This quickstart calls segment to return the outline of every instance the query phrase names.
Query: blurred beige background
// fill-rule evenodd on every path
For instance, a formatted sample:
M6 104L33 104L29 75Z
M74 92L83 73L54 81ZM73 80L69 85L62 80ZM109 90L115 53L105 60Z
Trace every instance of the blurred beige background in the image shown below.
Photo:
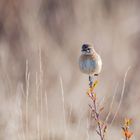
M124 75L128 68L131 67L127 76L123 100L118 113L114 122L108 131L107 140L115 140L122 139L121 125L124 117L129 117L133 119L132 131L134 132L133 140L140 138L140 113L139 109L140 103L140 97L139 93L140 89L140 66L139 62L140 52L140 0L61 0L0 0L0 104L0 140L78 140L92 140L99 139L95 132L95 123L89 120L89 109L88 104L91 102L85 94L88 88L88 77L80 72L78 66L78 59L80 52L82 43L89 43L94 44L95 48L102 58L103 64L102 72L98 78L99 82L96 92L99 99L105 107L104 113L102 115L104 120L108 112L110 104L116 87L117 87L115 99L111 113L108 121L109 125L119 104L121 95Z

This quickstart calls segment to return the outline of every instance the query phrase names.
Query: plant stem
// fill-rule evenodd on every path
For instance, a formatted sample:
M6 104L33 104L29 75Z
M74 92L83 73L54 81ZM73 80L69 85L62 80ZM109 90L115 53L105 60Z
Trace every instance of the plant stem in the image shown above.
M102 130L100 120L100 116L98 112L97 111L96 99L92 99L93 103L94 110L95 116L95 121L97 122L98 128L99 129L98 132L97 132L101 139L102 140L104 140L104 133L102 133ZM91 89L93 84L93 79L90 75L89 78L89 85ZM92 94L92 93L91 92L91 94Z
M101 139L102 140L104 140L103 133L102 135L101 125L99 121L100 120L99 116L100 117L98 112L97 114L97 111L96 100L93 100L94 107L95 115L98 127L99 131L99 135Z
M126 136L125 135L125 140L129 140L130 139ZM125 129L128 130L128 128Z

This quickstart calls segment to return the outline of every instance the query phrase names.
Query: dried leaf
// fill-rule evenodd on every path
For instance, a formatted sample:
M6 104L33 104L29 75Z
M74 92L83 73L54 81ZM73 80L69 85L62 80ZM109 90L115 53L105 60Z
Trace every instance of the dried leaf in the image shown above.
M125 130L124 133L125 137L130 138L132 137L133 133L131 131Z
M124 123L125 126L127 127L131 125L132 123L132 119L125 118Z
M93 83L92 87L93 89L97 86L98 82L98 80L97 80Z

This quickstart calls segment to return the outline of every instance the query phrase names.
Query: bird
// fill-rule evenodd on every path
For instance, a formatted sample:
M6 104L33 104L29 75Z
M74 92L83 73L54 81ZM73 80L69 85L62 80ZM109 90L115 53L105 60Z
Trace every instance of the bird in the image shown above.
M83 44L81 48L81 54L79 58L79 67L81 72L85 74L88 74L90 76L98 76L100 74L102 67L102 61L100 56L95 50L93 45L87 44Z

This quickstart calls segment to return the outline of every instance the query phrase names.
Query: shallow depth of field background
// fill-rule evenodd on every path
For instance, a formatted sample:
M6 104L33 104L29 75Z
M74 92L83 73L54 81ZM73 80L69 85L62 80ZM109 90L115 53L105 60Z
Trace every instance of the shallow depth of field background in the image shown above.
M130 67L126 80L126 85L122 104L114 122L108 131L107 136L108 140L122 140L121 124L124 117L129 117L133 119L133 123L132 130L135 136L133 139L140 140L140 113L139 109L140 103L140 40L140 0L53 0L0 0L0 140L98 140L99 138L95 132L95 123L89 120L89 109L88 105L90 101L86 95L88 87L88 77L80 72L78 68L78 58L80 54L81 44L88 43L94 44L96 51L102 56L103 66L102 72L98 78L99 84L96 89L98 99L105 108L102 116L103 120L107 115L114 92L117 86L116 98L113 105L113 109L109 118L108 123L110 123L118 106L122 90L123 80L126 71Z

